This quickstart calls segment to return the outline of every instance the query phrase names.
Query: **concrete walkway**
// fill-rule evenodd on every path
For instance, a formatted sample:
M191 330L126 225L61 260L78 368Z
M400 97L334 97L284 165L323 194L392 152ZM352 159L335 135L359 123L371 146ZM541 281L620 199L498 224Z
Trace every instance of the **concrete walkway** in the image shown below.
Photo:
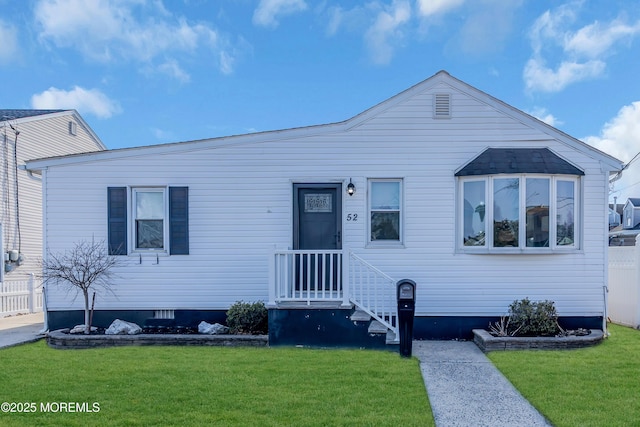
M412 354L419 359L422 374L437 427L471 426L510 427L522 426L530 427L551 425L513 386L497 369L473 342L455 341L414 341Z
M0 349L26 343L37 341L44 338L43 329L44 325L43 320L43 313L34 313L36 314L18 315L0 318Z

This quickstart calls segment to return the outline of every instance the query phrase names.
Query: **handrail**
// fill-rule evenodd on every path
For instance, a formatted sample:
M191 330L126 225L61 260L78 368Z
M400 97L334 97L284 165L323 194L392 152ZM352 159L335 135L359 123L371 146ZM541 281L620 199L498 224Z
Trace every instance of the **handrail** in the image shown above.
M388 328L397 335L398 330L395 280L363 259L351 252L343 257L343 250L275 250L272 256L269 298L271 304L286 302L291 303L303 303L310 306L312 302L342 302L342 305L354 305Z
M387 327L397 335L398 331L397 312L395 280L378 269L360 257L351 252L349 256L349 266L350 270L349 275L351 293L350 296L350 301L359 308Z

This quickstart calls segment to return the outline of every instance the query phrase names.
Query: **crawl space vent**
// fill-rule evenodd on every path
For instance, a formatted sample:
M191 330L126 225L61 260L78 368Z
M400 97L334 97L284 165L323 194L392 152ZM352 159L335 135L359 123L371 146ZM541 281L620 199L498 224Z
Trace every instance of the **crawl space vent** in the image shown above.
M164 309L166 310L154 310L154 318L157 319L174 319L175 315L174 310L170 310Z

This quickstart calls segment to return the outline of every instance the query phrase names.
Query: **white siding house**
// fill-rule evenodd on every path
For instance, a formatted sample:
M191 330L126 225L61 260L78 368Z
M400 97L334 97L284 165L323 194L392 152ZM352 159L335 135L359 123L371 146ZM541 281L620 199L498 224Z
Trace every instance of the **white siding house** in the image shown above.
M0 109L0 140L2 144L0 171L2 206L0 210L1 240L4 262L0 279L0 316L32 310L42 304L40 300L36 302L28 301L32 296L28 289L38 289L39 260L42 256L43 251L42 238L42 181L40 176L24 169L24 162L29 159L99 151L106 149L100 140L75 110L14 110Z
M265 301L269 307L271 343L362 345L368 336L366 327L360 339L348 329L361 327L350 318L356 308L373 316L391 330L395 328L396 281L407 278L417 282L415 338L469 337L473 328L484 327L504 313L515 299L553 300L565 325L601 327L605 311L604 288L607 284L608 176L622 168L621 162L441 71L428 79L344 122L309 127L29 161L26 168L41 175L45 183L45 232L48 249L63 252L79 240L104 239L113 254L127 261L113 287L115 295L100 295L96 302L96 321L107 324L116 316L139 322L170 312L178 323L223 319L225 310L236 301ZM72 302L65 293L51 287L47 289L49 327L56 328L81 322L82 301Z
M623 211L623 229L634 229L640 222L640 198L628 198L624 206Z

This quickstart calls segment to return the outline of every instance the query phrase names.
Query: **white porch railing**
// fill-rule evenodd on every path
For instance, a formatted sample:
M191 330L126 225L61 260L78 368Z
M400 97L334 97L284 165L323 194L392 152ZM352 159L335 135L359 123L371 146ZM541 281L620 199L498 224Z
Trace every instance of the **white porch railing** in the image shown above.
M350 252L349 268L349 284L351 292L350 299L357 307L364 311L383 324L398 335L396 281L361 258Z
M397 316L396 281L351 252L347 257L341 250L275 250L271 264L269 303L273 304L287 302L297 302L309 305L313 302L340 302L345 306L353 304L383 324L397 334Z
M23 281L8 281L0 282L0 317L5 317L10 315L39 312L43 310L42 291L42 287L40 283L36 283L36 278L32 275L30 279Z
M270 297L271 302L283 302L287 301L307 303L325 301L344 301L346 295L343 285L343 256L341 250L281 250L275 252L272 266L273 270L274 285Z

